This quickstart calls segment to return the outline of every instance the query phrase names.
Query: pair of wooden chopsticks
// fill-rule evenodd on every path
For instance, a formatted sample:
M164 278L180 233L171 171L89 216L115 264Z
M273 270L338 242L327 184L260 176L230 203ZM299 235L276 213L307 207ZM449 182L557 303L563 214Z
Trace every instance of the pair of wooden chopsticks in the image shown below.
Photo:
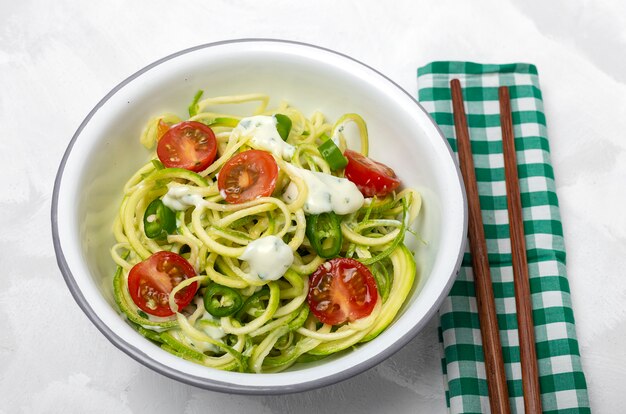
M510 407L496 312L480 205L468 127L464 107L462 89L459 79L454 79L450 82L455 126L461 171L464 179L468 201L469 219L469 238L484 353L490 404L492 413L510 413ZM541 398L539 386L532 311L520 193L515 150L509 91L507 87L499 87L500 116L501 122L510 231L516 305L517 311L525 413L541 413Z

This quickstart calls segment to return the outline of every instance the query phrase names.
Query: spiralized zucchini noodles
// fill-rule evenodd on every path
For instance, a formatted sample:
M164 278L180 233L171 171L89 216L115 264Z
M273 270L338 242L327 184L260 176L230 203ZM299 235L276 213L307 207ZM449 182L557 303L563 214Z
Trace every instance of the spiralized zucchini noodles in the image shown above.
M358 114L347 114L332 124L318 111L308 117L285 102L270 110L267 95L254 94L203 99L200 91L191 103L187 120L166 112L149 120L139 139L152 154L151 160L137 170L124 186L122 202L114 224L115 243L110 253L118 268L114 278L115 301L123 315L138 332L168 352L211 368L256 373L279 372L295 364L314 361L375 338L392 322L413 287L416 271L413 255L404 245L404 236L421 210L421 195L411 188L402 188L392 169L368 158L368 135L365 121ZM257 110L246 118L227 113L233 105L258 102ZM344 134L347 124L355 123L360 137L360 147L349 149Z

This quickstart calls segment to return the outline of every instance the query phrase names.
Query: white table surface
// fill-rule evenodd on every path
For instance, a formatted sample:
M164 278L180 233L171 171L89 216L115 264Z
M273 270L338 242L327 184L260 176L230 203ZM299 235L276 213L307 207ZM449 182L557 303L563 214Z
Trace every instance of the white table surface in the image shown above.
M332 48L362 61L385 73L412 94L416 92L416 68L432 60L469 60L492 63L526 61L538 65L545 102L552 155L567 245L568 269L578 334L592 405L596 412L612 412L621 406L626 377L626 221L625 206L626 158L626 3L621 0L491 1L417 1L337 0L309 1L211 0L178 2L162 0L87 2L64 0L0 0L0 266L0 413L132 413L155 412L214 413L312 413L445 412L436 319L397 355L351 380L319 390L287 396L235 396L206 391L170 380L142 366L111 345L89 321L72 299L57 267L52 246L49 221L52 184L60 159L74 131L96 102L125 77L161 57L190 46L231 38L264 37L298 40Z

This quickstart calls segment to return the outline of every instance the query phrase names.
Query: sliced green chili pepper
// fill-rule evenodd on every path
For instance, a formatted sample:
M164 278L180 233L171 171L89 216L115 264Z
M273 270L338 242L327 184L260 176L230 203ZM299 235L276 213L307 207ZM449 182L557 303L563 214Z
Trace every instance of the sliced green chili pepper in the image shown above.
M283 141L286 141L289 135L290 131L292 127L292 123L291 119L287 116L282 114L275 114L274 117L276 118L277 122L276 128Z
M319 256L323 258L332 258L339 254L342 244L342 236L339 217L333 212L326 212L318 215L311 215L307 217L306 234L312 246Z
M331 170L336 170L344 168L347 166L348 162L347 158L342 154L339 148L332 139L326 139L318 148L319 152L329 165Z
M229 287L213 283L206 290L204 296L204 305L206 310L214 317L222 317L229 316L237 312L243 306L243 300L240 294L235 290Z
M144 223L144 230L147 237L153 239L160 238L172 233L176 230L176 219L175 214L171 209L164 205L161 199L157 198L149 204L145 212L143 221Z
M198 103L203 94L203 90L198 90L193 99L191 104L189 105L188 109L190 117L191 117L195 116L198 112L198 108L199 109Z

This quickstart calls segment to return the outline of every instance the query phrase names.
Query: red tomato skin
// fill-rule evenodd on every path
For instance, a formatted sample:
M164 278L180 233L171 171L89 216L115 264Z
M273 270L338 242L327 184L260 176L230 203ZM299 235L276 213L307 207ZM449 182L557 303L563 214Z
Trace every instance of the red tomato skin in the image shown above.
M331 325L337 325L342 323L359 319L370 315L374 308L378 299L378 293L374 277L366 266L352 258L335 258L322 264L309 278L309 289L307 300L311 311L321 322Z
M373 160L357 152L347 149L344 154L348 160L348 164L345 169L345 177L354 183L365 197L382 196L389 194L399 187L401 183L392 169L384 164Z
M170 127L162 136L158 141L157 150L158 157L165 167L170 168L181 168L196 172L202 171L212 164L217 154L217 141L211 128L204 124L194 121L184 121ZM158 128L163 128L160 124Z
M270 196L275 189L278 172L278 167L276 162L272 155L265 151L252 149L237 154L227 161L222 168L218 175L218 187L222 195L227 203L235 204L242 203L253 200L257 198ZM241 182L251 179L253 181L247 185L243 184L243 189ZM241 177L246 174L246 180Z
M135 265L130 271L128 278L128 289L133 302L143 311L154 316L165 317L175 315L168 303L164 304L173 288L181 281L197 275L195 271L188 261L176 253L165 251L161 251L154 254L147 259ZM180 310L190 304L199 286L194 282L176 294L175 301ZM146 288L151 293L158 295L160 303L153 309L147 305L147 300L142 293L142 288ZM174 271L174 276L182 278L178 283L172 284L172 275L167 273Z

